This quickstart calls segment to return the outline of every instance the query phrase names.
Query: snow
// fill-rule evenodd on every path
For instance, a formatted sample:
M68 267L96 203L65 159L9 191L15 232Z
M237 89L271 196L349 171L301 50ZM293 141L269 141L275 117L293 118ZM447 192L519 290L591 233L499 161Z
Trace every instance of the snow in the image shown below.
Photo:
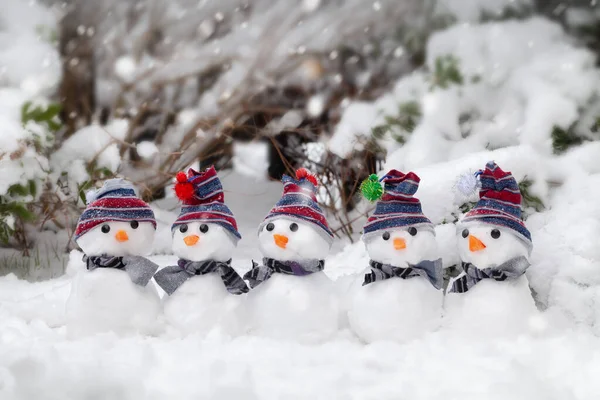
M438 3L462 22L432 36L427 45L427 67L402 78L375 102L349 101L327 147L343 158L370 138L371 129L408 102L416 102L422 114L404 146L388 137L379 142L389 152L384 170L415 171L421 179L418 195L425 213L435 225L437 243L445 268L460 263L455 224L465 199L456 193L456 179L494 160L521 181L526 177L533 182L529 192L542 200L546 208L539 212L530 212L526 222L534 244L526 277L535 292L538 309L525 290L525 277L510 288L482 281L471 292L472 298L447 296L441 325L401 343L383 339L364 344L341 315L339 321L329 312L339 300L346 311L349 287L360 282L370 259L362 241L349 244L336 238L324 272L301 282L277 275L262 285L276 284L290 303L277 303L282 297L261 296L260 286L236 307L225 306L227 316L264 317L263 329L233 334L225 329L200 332L191 324L148 314L146 320L156 325L146 334L105 332L77 338L67 332L67 300L73 284L81 285L82 253L73 250L65 276L35 283L19 280L13 274L0 278L0 399L145 398L277 399L282 398L345 399L596 399L600 384L596 378L600 365L600 253L596 239L600 230L600 163L600 142L586 142L560 155L553 155L550 132L555 125L566 129L576 122L577 133L592 140L598 137L583 125L597 117L598 73L592 53L574 44L559 25L541 18L474 24L482 10L495 12L507 5L527 6L527 1L489 0L472 1L444 0ZM25 100L44 101L60 75L57 49L35 36L36 25L54 26L50 11L32 2L10 0L0 18L0 149L10 152L20 150L20 141L30 139L39 126L21 127L20 110ZM190 57L157 67L153 80L200 70L217 57L245 54L193 108L186 108L158 153L147 143L137 147L143 157L152 157L176 149L186 130L198 118L215 111L222 96L244 81L248 66L253 65L252 50L277 12L261 3L249 24L234 29L234 34L202 46L179 49ZM234 144L234 172L220 172L228 204L236 216L243 238L233 253L233 265L242 275L261 255L256 229L281 194L281 183L265 181L266 143ZM116 121L105 127L95 125L79 130L47 160L28 147L18 159L0 158L0 196L12 184L40 174L41 169L66 170L72 180L80 184L88 179L87 162L116 171L122 166L117 147L127 132L126 121ZM359 11L362 1L347 1L335 25L314 10L336 6L316 0L305 1L298 11L315 16L285 36L286 45L272 49L272 58L263 65L266 76L291 48L316 53L341 40L348 29L357 29L344 18ZM152 204L159 225L154 238L152 260L162 267L175 264L170 227L178 213L177 203L170 197ZM436 59L447 54L455 55L465 83L444 88L431 86ZM294 338L298 314L279 312L293 310L317 323L331 322L323 338ZM144 314L112 285L99 286L123 319ZM154 62L146 58L138 64L123 58L109 68L126 82ZM366 20L388 12L393 1L370 2ZM78 319L89 329L116 315L87 315ZM316 114L323 100L318 94L308 103L306 112ZM278 123L293 127L299 116L292 113ZM308 45L304 32L315 32L318 39ZM201 285L187 285L190 292L208 291ZM253 42L239 47L240 37L250 37ZM206 1L212 19L219 10ZM116 287L131 289L126 280Z

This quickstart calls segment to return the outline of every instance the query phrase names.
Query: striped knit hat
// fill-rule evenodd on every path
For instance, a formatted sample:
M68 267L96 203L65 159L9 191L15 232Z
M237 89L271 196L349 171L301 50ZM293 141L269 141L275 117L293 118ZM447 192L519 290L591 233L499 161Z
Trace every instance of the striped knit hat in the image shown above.
M316 177L303 168L296 170L296 179L284 174L282 180L284 187L282 198L275 205L259 226L259 232L269 221L282 217L304 223L310 223L317 227L317 232L331 245L333 241L333 234L329 227L326 219L316 200L317 184Z
M96 191L91 191L86 194L87 207L80 217L76 228L75 237L76 241L83 235L91 230L95 227L106 222L117 221L129 222L133 221L144 222L151 222L156 229L156 221L152 210L147 203L137 197L135 190L131 183L125 180L119 178L105 181L102 187Z
M388 229L397 228L419 226L434 232L432 223L422 212L421 204L419 200L413 196L416 192L419 186L420 178L412 172L405 174L394 169L391 170L380 180L384 182L383 194L381 192L381 198L377 203L374 213L369 217L363 231L363 239L367 239L377 233Z
M521 195L520 190L516 181L510 172L504 172L495 162L491 161L486 164L485 170L478 172L481 185L479 192L480 199L474 208L469 211L461 220L457 226L460 231L464 225L480 222L511 229L526 245L530 250L532 246L531 235L529 231L525 226L521 214Z
M212 223L220 225L224 228L231 234L235 241L239 240L241 236L237 229L237 224L234 216L230 209L224 204L224 195L222 185L217 175L216 169L212 166L203 172L198 172L190 168L187 175L183 172L179 172L176 177L177 181L174 188L177 196L183 203L181 211L177 219L172 226L172 231L180 225L192 222Z

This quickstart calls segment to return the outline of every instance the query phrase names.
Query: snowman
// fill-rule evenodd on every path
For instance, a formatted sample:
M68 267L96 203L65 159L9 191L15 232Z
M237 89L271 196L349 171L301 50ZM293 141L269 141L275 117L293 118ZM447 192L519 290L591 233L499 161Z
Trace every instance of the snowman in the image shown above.
M161 310L160 300L154 285L149 283L158 266L142 256L150 253L156 227L156 223L153 212L145 202L138 198L132 184L122 179L110 179L98 191L88 193L87 200L88 206L79 219L74 239L83 252L84 269L79 270L74 278L66 309L67 329L70 336L79 336L109 331L119 334L139 333L146 334L154 333L157 327L156 322Z
M260 225L258 234L259 246L264 258L261 265L254 262L251 270L244 275L253 290L249 293L247 302L251 332L258 335L280 339L288 339L307 343L325 340L338 330L338 313L337 302L333 294L331 282L323 271L326 257L332 244L333 235L321 210L316 201L317 179L303 168L296 171L296 179L286 175L281 179L284 185L283 195Z
M240 237L235 218L230 210L224 203L223 187L213 166L201 173L190 169L187 175L183 172L178 173L175 191L178 197L183 203L180 215L172 226L173 244L173 252L179 259L177 265L164 268L155 274L156 283L169 295L164 298L164 312L167 322L186 333L194 332L204 334L213 329L218 329L222 332L231 335L238 333L242 327L240 311L240 295L249 291L245 282L231 266L231 258Z
M528 259L532 249L531 235L521 219L521 194L517 183L510 172L505 172L493 162L487 162L485 170L477 172L480 183L479 200L475 207L462 218L457 225L457 243L463 272L449 284L445 301L444 325L449 328L459 330L464 334L468 333L478 336L507 336L524 333L529 330L538 314L525 273L530 264Z
M403 342L418 338L438 327L441 319L443 298L442 283L442 263L438 255L435 233L432 223L422 212L420 201L414 197L421 179L411 171L407 174L392 169L382 178L384 189L378 181L377 175L373 175L360 186L363 194L372 201L380 198L373 213L364 228L363 239L370 258L369 271L354 282L348 293L347 310L349 326L356 335L367 343L382 340L393 340Z

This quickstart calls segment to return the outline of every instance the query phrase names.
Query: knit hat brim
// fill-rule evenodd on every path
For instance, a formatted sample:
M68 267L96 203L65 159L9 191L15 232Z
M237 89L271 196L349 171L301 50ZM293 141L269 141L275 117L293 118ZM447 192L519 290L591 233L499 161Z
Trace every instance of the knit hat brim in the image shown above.
M428 218L424 217L413 217L409 218L403 217L396 217L383 220L374 221L371 225L365 225L363 231L362 240L366 241L370 240L374 237L381 234L386 231L406 229L412 227L424 229L431 232L435 235L435 231L434 226Z
M157 225L154 214L152 210L147 203L140 199L135 197L104 197L92 202L81 215L78 222L75 234L75 242L83 235L101 224L113 221L120 222L130 222L134 221L141 222L150 222L156 230Z

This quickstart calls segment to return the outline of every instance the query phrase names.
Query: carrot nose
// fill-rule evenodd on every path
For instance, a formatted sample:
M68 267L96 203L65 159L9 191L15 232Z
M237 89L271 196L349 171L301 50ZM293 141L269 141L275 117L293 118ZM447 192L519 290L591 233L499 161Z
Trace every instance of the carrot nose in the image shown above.
M287 236L278 234L274 234L273 237L276 245L280 247L281 248L285 249L289 240Z
M127 232L123 230L119 230L115 235L116 240L120 242L124 242L129 240Z
M482 250L486 248L486 246L481 240L476 237L472 235L469 235L469 248L471 252L474 252Z
M184 237L184 241L187 246L192 246L196 244L199 240L199 236L197 235L191 235Z
M406 248L406 243L404 239L400 238L395 238L393 241L394 248L397 250L402 250Z

